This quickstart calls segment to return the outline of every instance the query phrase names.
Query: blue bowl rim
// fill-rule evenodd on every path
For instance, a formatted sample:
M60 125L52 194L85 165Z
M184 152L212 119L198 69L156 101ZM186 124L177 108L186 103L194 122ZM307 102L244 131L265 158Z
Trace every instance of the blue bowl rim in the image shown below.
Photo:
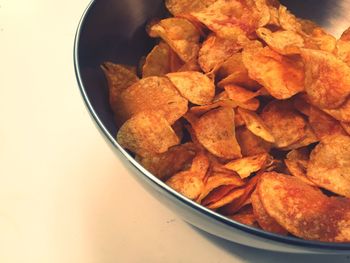
M98 116L91 103L86 92L80 72L79 63L79 57L80 35L86 18L90 12L93 12L93 8L97 1L92 0L88 5L82 15L78 24L74 41L73 54L74 68L77 82L82 96L89 113L97 124L100 130L106 137L111 145L119 150L125 158L153 184L160 190L165 192L198 212L218 221L230 227L264 238L291 245L312 248L338 251L350 250L350 243L338 243L304 240L296 237L284 236L276 234L239 223L202 206L195 202L183 196L172 189L145 169L127 152L118 144L114 137L112 137Z

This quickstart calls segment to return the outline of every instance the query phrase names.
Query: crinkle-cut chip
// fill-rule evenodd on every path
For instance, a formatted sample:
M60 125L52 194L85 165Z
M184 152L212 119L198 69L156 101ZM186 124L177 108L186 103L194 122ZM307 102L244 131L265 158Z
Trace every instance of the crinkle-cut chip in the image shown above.
M241 149L243 157L244 156L250 156L262 153L266 153L269 152L273 145L265 141L259 137L255 135L245 127L239 127L236 131L236 137Z
M158 178L162 180L166 180L176 173L180 171L185 169L192 161L196 153L196 146L192 143L188 143L180 145L174 146L164 153L160 154L151 155L140 158L139 163Z
M227 39L223 39L219 37L214 34L210 34L207 38L203 43L201 48L199 52L199 56L198 60L199 64L204 72L207 73L212 71L220 65L232 55L238 52L242 47L237 41Z
M101 66L106 78L108 83L109 93L109 102L114 112L118 106L118 99L121 93L125 90L130 86L137 82L139 79L136 74L135 70L129 68L129 67L119 64L115 64L111 62L104 62Z
M289 31L300 32L302 31L302 27L300 23L296 17L284 6L282 5L280 5L278 11L279 24L282 29Z
M293 235L309 240L315 240L331 242L350 242L350 200L343 198L330 198L325 195L318 189L302 182L297 178L271 172L263 175L258 186L258 192L262 203L268 214L273 218L284 228Z
M213 82L210 78L203 74L199 72L193 71L189 71L185 72L180 72L170 73L166 75L178 90L180 94L191 102L198 105L204 105L209 103L213 100L215 93L215 86Z
M307 175L315 184L328 190L343 196L350 197L350 137L346 135L341 135L338 134L326 137L315 147L310 156L310 160L307 171Z
M241 157L241 153L239 145L235 137L234 113L233 109L225 107L220 107L222 108L215 109L208 112L203 115L196 121L192 125L196 135L200 143L211 153L218 157L228 159L233 159Z
M253 212L258 223L261 228L269 232L276 233L276 234L287 235L288 232L280 225L277 222L277 221L268 214L260 200L260 198L257 189L253 192L253 193L251 197L252 202Z
M341 125L346 132L350 135L350 123L348 122L341 122Z
M215 202L212 202L205 205L210 209L214 210L224 206L227 204L232 202L240 198L244 193L244 188L235 188L233 189L223 197ZM230 187L232 186L228 186L226 187Z
M324 137L335 134L345 134L344 130L338 121L329 115L315 107L311 107L310 112L309 119L309 123L311 127L315 133L318 138L318 139L322 140Z
M123 124L123 125L119 130L117 136L117 140L123 148L127 149L142 157L166 152L172 146L179 144L179 139L167 121L159 112L153 111L147 111L136 114Z
M317 142L319 141L319 140L312 128L311 128L309 124L307 124L305 128L305 134L301 139L290 145L285 147L281 147L280 149L284 151L287 151L301 148Z
M260 170L268 163L270 156L266 153L256 155L242 158L234 160L226 164L225 167L230 170L237 172L242 179L249 177L251 174Z
M171 71L170 66L170 49L169 45L163 42L161 42L153 48L151 52L147 55L145 62L142 68L142 74L143 78L151 76L162 76L170 72Z
M334 109L340 107L350 95L350 68L342 61L334 56L334 55L324 51L307 49L301 49L301 53L305 66L305 90L311 103L314 105L323 109Z
M271 49L280 54L285 55L299 54L299 48L305 47L304 46L304 40L300 35L293 31L279 31L273 32L270 30L266 28L259 28L256 32L259 38L261 38Z
M306 174L307 172L307 167L309 160L309 153L307 149L308 148L301 148L294 150L290 151L287 155L287 157L285 160L285 164L287 168L291 175L297 177L301 180L310 185L315 186L315 185L309 178L308 179Z
M249 77L255 80L263 86L274 97L278 99L287 99L304 90L304 74L303 67L298 61L293 58L283 56L270 49L269 47L264 47L266 48L248 49L243 51L243 61L249 73Z
M183 14L199 11L209 6L215 2L217 0L166 0L165 3L166 6L169 11L173 16L177 16Z
M253 212L253 210L251 206L246 206L236 213L236 214L229 216L228 217L233 220L243 224L255 227L258 227L256 217Z
M291 107L291 103L288 101L272 101L264 107L261 116L265 124L270 130L275 140L275 145L279 148L286 147L302 139L305 135L306 122L303 117L299 114Z
M199 43L200 33L192 23L185 19L181 18L168 18L162 20L158 23L151 26L149 30L149 35L152 37L161 37L177 54L184 62L187 62L197 58L199 49Z
M224 88L229 98L235 101L244 103L260 95L260 93L258 92L254 92L233 84L228 84L230 85L226 85Z
M134 84L120 94L119 102L116 113L119 118L125 120L129 119L133 115L146 110L155 110L161 112L170 124L172 124L186 113L188 108L188 101L181 96L170 80L164 77L147 77Z
M191 15L205 25L220 37L228 39L236 39L242 36L248 35L254 32L258 27L265 26L263 25L269 21L266 18L266 12L260 12L264 9L262 4L255 5L255 1L247 0L242 1L236 0L217 0L216 2L208 7L197 12L191 12Z
M275 139L270 129L266 126L264 122L259 115L252 111L247 110L240 108L237 109L244 121L248 130L250 130L252 133L268 142L274 143Z
M344 104L342 104L339 108L333 109L323 109L323 111L330 115L337 120L341 121L342 122L350 122L350 98L346 100Z
M212 172L207 179L203 190L201 194L196 201L200 202L212 191L217 188L221 186L225 186L229 185L237 187L243 186L244 182L238 175L232 172L227 171L224 172Z

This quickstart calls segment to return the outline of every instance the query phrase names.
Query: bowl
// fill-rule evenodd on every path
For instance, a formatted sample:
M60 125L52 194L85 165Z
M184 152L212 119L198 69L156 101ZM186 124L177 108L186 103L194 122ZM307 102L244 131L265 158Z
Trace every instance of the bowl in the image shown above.
M117 143L115 136L117 131L114 122L113 114L109 106L107 84L100 66L102 62L107 61L132 65L137 65L140 57L150 51L155 41L147 36L145 29L146 22L155 17L163 17L167 14L162 0L105 0L101 1L92 1L85 11L77 28L74 50L74 59L76 76L81 93L89 112L102 135L117 155L129 169L131 174L158 200L171 209L189 223L209 233L234 242L248 246L272 251L296 253L350 254L350 243L330 243L304 240L297 238L278 235L238 223L204 207L180 195L150 173L134 160L132 156ZM313 0L295 1L281 1L299 16L312 19L338 36L350 24L350 20L347 16L346 7L350 5L350 1L337 1L337 5L332 1L317 1L316 7Z

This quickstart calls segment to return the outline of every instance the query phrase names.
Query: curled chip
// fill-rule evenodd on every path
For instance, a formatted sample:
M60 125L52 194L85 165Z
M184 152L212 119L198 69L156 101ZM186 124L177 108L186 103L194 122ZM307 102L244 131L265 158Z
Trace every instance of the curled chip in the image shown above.
M289 101L274 101L265 106L261 114L261 118L270 130L275 140L276 147L280 148L289 146L292 144L297 142L305 136L306 122L303 117L294 110L293 109Z
M266 153L269 152L273 145L265 141L259 137L255 135L245 127L241 127L237 129L236 134L237 140L240 146L241 150L243 156L250 156L262 153Z
M172 15L177 16L183 14L185 14L191 12L199 11L204 8L208 7L208 6L216 1L217 0L165 0L165 5Z
M160 44L156 45L148 55L146 58L145 63L142 68L142 74L143 78L151 76L162 76L170 72L171 71L170 64L170 48L166 43L162 42Z
M266 28L259 28L256 32L259 38L263 40L271 49L280 54L285 55L297 54L301 51L298 49L304 47L304 40L300 35L295 32L291 31L279 31L273 32Z
M304 90L304 74L303 67L299 62L292 58L283 56L270 49L268 46L264 48L249 49L243 50L243 60L244 64L248 70L250 78L255 80L265 87L265 88L271 95L277 99L287 99Z
M232 219L233 220L246 225L257 227L256 218L256 217L253 212L253 210L251 206L246 206L243 208L237 213L228 217Z
M152 37L161 37L177 54L184 62L188 62L192 60L197 58L198 53L199 49L199 40L200 36L199 32L193 24L187 20L182 18L168 18L162 20L158 23L151 26L149 30L149 35Z
M230 85L226 85L224 88L229 98L239 103L244 103L251 100L260 95L259 92L254 92L233 84L228 84Z
M235 41L227 39L223 39L211 33L204 42L199 52L199 56L198 61L203 71L207 73L211 72L221 65L225 61L232 55L238 52L242 48L240 44Z
M187 166L191 163L196 153L196 146L192 143L188 143L179 145L169 148L169 150L163 153L159 154L150 155L143 157L139 158L139 163L158 178L162 180L166 180L176 173L182 170L186 170Z
M265 124L261 117L254 112L250 111L241 108L237 108L240 115L244 121L247 128L249 130L254 134L268 142L274 143L275 142L275 138L273 137L272 133L268 127Z
M337 58L332 54L324 51L307 49L301 49L301 53L305 66L305 90L312 104L323 109L334 109L340 107L345 101L350 94L350 69L344 62Z
M341 135L338 134L326 137L315 147L311 154L310 161L307 170L307 175L315 184L328 190L343 196L350 197L350 137L346 135Z
M333 118L329 115L318 109L314 107L311 107L310 110L309 121L310 125L318 138L319 139L321 140L327 136L335 134L345 134L344 130L338 121Z
M206 174L209 167L209 161L207 157L203 153L199 153L193 160L190 170L180 172L176 174L166 181L166 184L178 192L182 194L188 198L194 200L200 195L204 188L204 184L203 180Z
M257 155L246 157L239 159L234 160L230 162L225 165L226 168L235 172L237 172L242 179L249 177L251 174L260 170L265 167L265 166L269 161L270 157L267 153L263 153Z
M168 122L172 124L186 113L188 108L188 101L182 97L172 83L166 77L149 77L143 79L126 89L120 96L117 110L119 118L127 120L133 115L146 110L155 110L161 112Z
M303 147L308 146L319 141L319 140L313 130L308 123L305 129L305 134L301 139L294 143L288 146L284 147L283 147L280 149L286 151L291 150L298 149Z
M226 187L222 189L225 191L225 195L217 200L214 201L209 203L207 200L206 205L209 209L217 209L237 200L244 194L244 188L239 188L235 187L232 189L231 187L233 186L226 186ZM227 194L225 190L225 188L228 188L230 190Z
M201 144L210 152L216 156L227 159L233 159L241 157L240 147L235 137L234 112L232 109L225 107L220 107L222 108L215 109L208 112L203 115L196 121L192 125L195 132L196 136Z
M302 32L302 26L298 20L285 6L281 5L280 4L278 11L278 18L280 27L285 30L297 32L297 33Z
M193 71L189 71L185 72L180 72L170 73L166 75L178 90L180 94L194 104L203 105L210 103L213 99L215 94L215 87L213 81L205 75L199 72Z
M336 50L337 57L341 59L343 61L349 66L350 66L350 28L348 28L342 35L340 39L337 41L336 46Z
M324 109L325 112L333 117L338 120L344 122L350 122L350 98L348 99L347 99L345 103L340 106L339 108L333 109Z
M252 202L253 212L258 223L261 228L267 231L283 235L286 235L288 232L271 217L266 211L260 200L260 198L257 189L253 192L253 193L251 197Z
M119 130L117 136L117 140L122 147L131 151L142 157L144 156L157 154L166 152L170 147L179 144L179 139L165 118L158 112L147 111L145 112L141 112L131 118L126 122L123 125Z
M257 28L265 25L269 20L269 13L268 9L263 12L263 2L259 0L259 8L255 3L255 1L224 0L223 0L217 0L215 3L206 8L196 12L191 12L191 15L206 26L220 37L228 39L237 39L253 33Z
M269 215L291 234L305 239L332 242L350 242L350 202L348 199L336 198L330 198L323 194L320 190L302 182L297 178L272 172L263 174L257 188L261 202Z
M110 105L115 112L118 105L118 99L121 93L125 90L130 86L135 83L139 80L134 70L127 67L123 65L111 63L112 62L106 62L101 65L102 70L103 70L105 75L108 82L109 92L109 99Z

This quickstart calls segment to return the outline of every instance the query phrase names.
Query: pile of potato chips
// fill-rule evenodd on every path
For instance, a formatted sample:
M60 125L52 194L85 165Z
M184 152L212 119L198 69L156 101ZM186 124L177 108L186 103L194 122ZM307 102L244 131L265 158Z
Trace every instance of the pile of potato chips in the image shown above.
M101 65L108 81L110 100L118 128L117 141L126 149L130 151L143 166L171 187L186 197L239 222L283 235L293 235L304 239L334 242L350 242L350 151L350 29L337 39L311 21L297 18L276 0L166 0L165 4L173 17L152 21L147 26L148 36L158 39L158 43L141 62L138 68L107 62Z

